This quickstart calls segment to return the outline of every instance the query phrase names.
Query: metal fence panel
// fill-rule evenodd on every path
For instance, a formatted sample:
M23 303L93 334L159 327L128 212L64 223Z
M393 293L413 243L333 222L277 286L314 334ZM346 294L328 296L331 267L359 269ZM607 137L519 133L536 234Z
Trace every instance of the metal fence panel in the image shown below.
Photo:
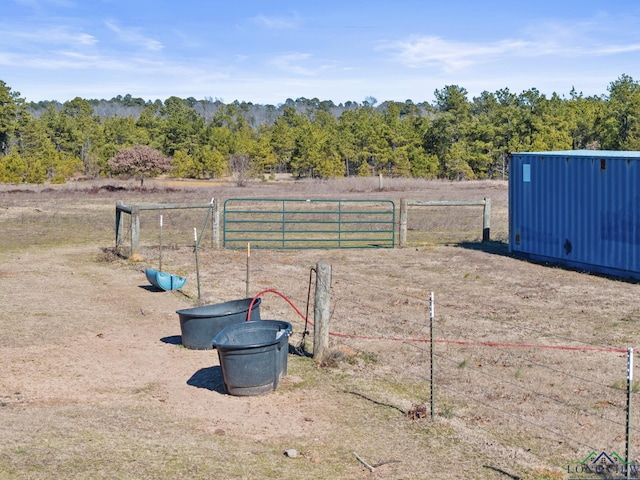
M393 248L395 244L395 203L389 200L351 200L252 198L231 198L224 201L223 218L223 245L227 248L243 248L249 243L256 248L293 249L330 248Z

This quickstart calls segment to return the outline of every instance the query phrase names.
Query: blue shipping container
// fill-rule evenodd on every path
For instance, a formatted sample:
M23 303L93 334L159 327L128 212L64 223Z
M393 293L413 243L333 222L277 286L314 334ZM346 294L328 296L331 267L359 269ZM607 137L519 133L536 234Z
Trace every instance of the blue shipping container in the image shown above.
M547 261L596 272L636 278L640 278L640 152L577 150L565 151L516 153L511 156L509 175L509 248L511 252L536 260Z

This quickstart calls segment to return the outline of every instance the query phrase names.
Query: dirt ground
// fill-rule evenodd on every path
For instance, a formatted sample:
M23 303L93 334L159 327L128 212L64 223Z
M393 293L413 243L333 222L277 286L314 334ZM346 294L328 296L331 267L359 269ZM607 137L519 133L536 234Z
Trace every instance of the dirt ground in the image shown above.
M348 181L337 184L258 184L248 190L231 185L145 182L147 190L103 188L105 184L0 189L0 478L374 478L574 478L570 465L582 461L591 451L625 454L626 347L636 347L640 324L639 291L636 283L521 261L510 256L506 246L507 191L505 182L428 183L365 184ZM423 230L456 232L478 237L478 223L461 215L414 213L410 248L363 250L253 251L251 259L251 296L265 289L277 289L305 313L313 268L319 261L332 265L331 354L322 365L307 357L289 354L289 371L276 391L261 396L239 397L226 394L216 350L189 350L182 346L176 309L245 297L246 252L204 247L199 253L202 294L198 302L193 248L168 226L166 236L177 235L162 251L165 268L189 278L181 292L158 292L149 288L143 269L156 266L159 252L151 218L143 222L141 257L131 260L114 254L114 204L118 198L131 203L176 202L237 196L303 196L311 193L338 198L492 199L492 243L437 243L418 233ZM299 346L305 321L279 297L265 293L261 308L262 318L284 319L294 325L291 346ZM429 293L435 295L434 419L430 419ZM632 459L640 453L640 436L632 436ZM371 472L357 457L377 466ZM632 418L634 428L639 419L634 408ZM295 448L295 459L283 454ZM192 221L174 217L174 223Z

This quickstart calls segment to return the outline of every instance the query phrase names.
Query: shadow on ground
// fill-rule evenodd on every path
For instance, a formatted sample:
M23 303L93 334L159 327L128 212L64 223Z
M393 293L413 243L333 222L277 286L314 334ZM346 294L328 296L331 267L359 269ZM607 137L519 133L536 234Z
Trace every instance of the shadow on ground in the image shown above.
M187 381L188 385L213 391L223 394L226 394L226 390L224 384L221 367L219 366L213 366L211 367L203 368L194 373Z
M556 263L530 258L525 254L517 252L509 252L509 247L507 242L490 241L488 242L462 242L457 244L458 247L472 250L481 251L490 254L499 255L508 257L525 262L550 268L556 268L568 271L572 271L620 282L635 284L640 284L640 279L604 273L566 265L560 262Z
M462 242L457 244L457 246L463 248L472 250L481 251L492 254L504 256L512 256L509 251L508 243L499 241L488 241L486 242Z
M139 288L151 292L163 292L165 291L161 289L151 285L139 285Z

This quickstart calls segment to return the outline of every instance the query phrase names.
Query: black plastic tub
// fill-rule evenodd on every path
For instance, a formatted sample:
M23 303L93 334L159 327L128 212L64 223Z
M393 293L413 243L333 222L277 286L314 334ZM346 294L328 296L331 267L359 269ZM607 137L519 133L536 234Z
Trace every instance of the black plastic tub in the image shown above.
M276 389L280 379L286 375L287 369L288 339L292 332L292 325L287 322L276 320L263 320L256 322L252 321L234 324L225 327L212 341L217 350L226 390L229 394L239 396L259 395Z
M226 326L247 321L249 307L253 298L243 299L175 311L179 315L183 346L189 349L205 350L213 348L212 340ZM258 298L253 304L251 311L251 321L260 320L260 314L259 307L262 299Z

